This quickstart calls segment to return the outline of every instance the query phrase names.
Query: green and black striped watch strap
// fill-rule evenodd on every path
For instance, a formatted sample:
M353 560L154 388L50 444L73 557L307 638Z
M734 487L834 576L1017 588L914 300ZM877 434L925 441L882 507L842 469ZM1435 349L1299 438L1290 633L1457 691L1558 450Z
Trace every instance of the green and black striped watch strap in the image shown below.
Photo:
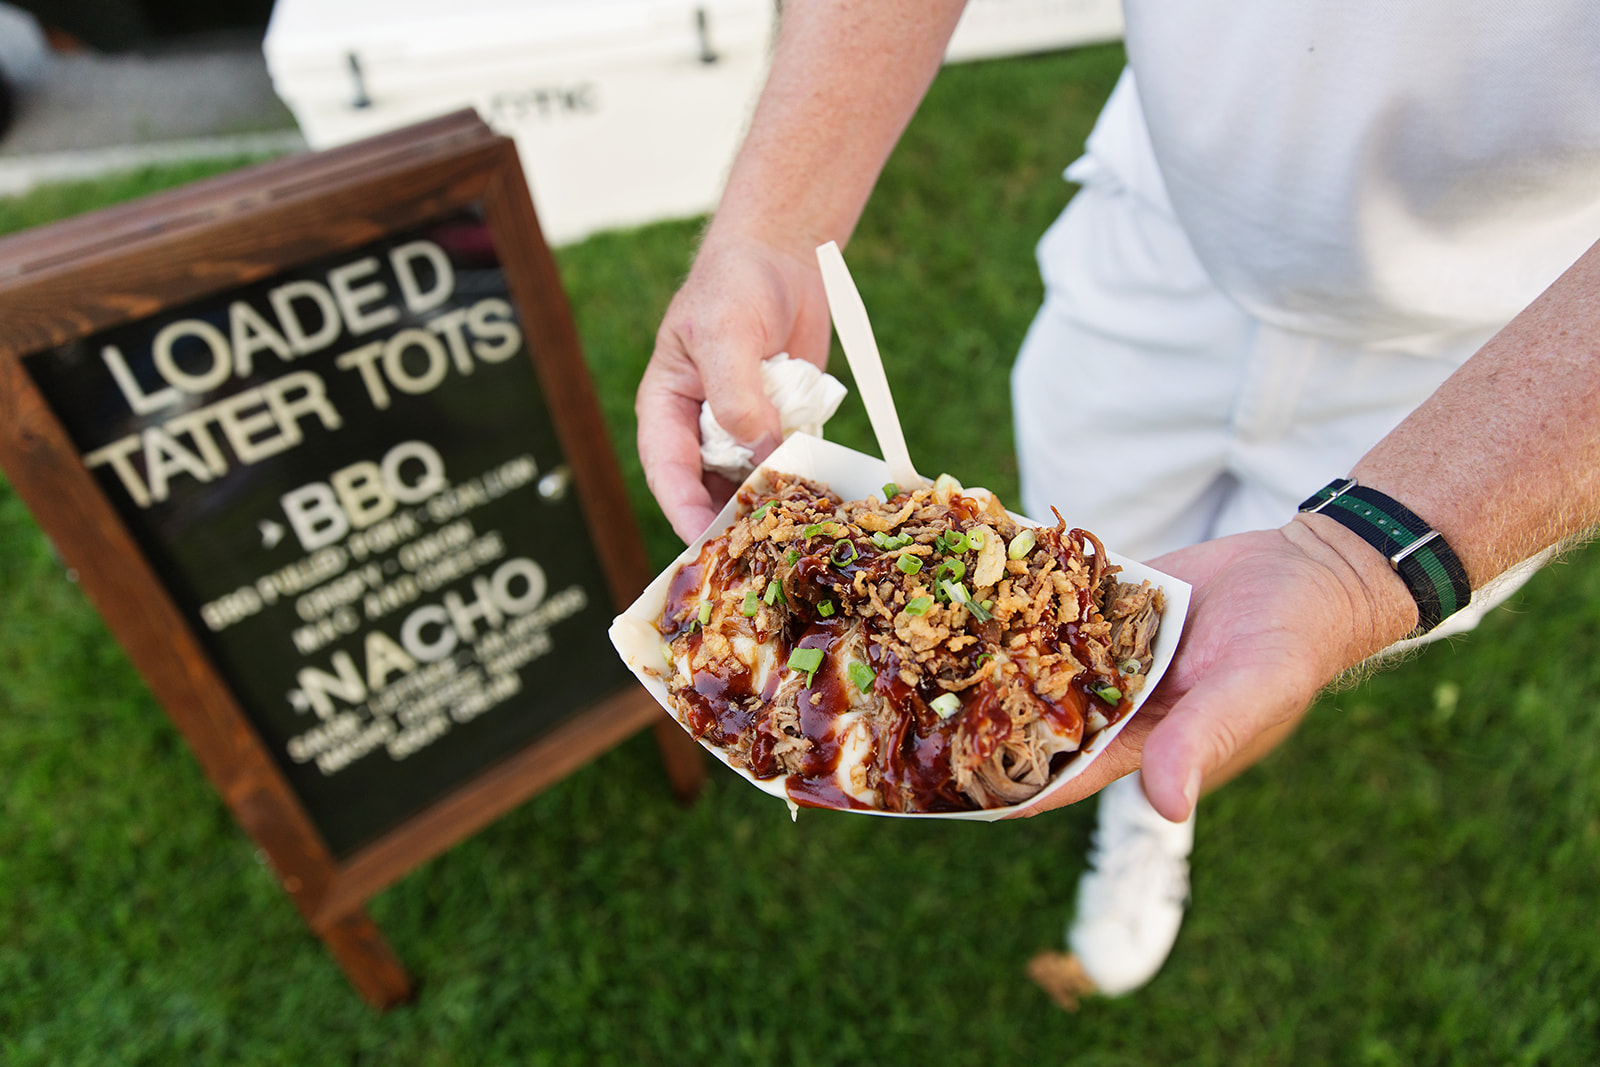
M1463 566L1444 538L1413 512L1386 495L1358 484L1352 477L1333 480L1299 506L1301 513L1320 513L1351 529L1385 556L1410 589L1419 611L1419 624L1411 637L1427 633L1468 603L1472 592Z

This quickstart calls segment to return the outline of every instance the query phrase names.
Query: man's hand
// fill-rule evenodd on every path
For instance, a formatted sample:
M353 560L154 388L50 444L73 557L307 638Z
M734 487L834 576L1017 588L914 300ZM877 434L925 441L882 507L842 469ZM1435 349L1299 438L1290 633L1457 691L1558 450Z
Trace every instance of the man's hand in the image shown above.
M1158 812L1175 821L1189 815L1206 778L1226 771L1236 758L1252 756L1262 740L1274 740L1303 713L1322 687L1343 671L1401 638L1416 624L1416 608L1404 584L1379 555L1351 532L1321 516L1304 516L1280 529L1236 535L1183 549L1152 561L1152 566L1192 583L1194 592L1177 657L1149 700L1097 762L1068 788L1022 814L1031 815L1082 799L1142 765L1145 792Z
M738 441L753 449L758 463L781 441L779 417L763 390L760 361L781 351L825 368L831 324L812 249L784 251L750 238L721 239L712 233L701 250L689 278L669 306L637 394L638 447L648 485L680 538L691 542L709 524L735 487L722 478L702 472L698 420L702 401L708 400L718 422Z
M732 489L724 480L703 478L699 458L698 411L706 399L723 428L762 459L779 441L780 421L762 388L758 363L779 352L825 366L830 323L814 250L829 239L846 244L885 160L939 67L965 0L791 0L785 3L769 75L710 229L687 282L669 308L637 397L638 443L649 485L675 531L688 542L701 533Z

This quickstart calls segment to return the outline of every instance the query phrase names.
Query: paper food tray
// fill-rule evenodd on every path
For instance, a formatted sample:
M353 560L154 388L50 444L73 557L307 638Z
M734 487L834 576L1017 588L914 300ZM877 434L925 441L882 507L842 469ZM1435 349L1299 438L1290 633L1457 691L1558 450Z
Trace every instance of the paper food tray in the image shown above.
M1105 750L1153 691L1173 659L1186 615L1191 591L1189 584L1108 550L1108 559L1122 568L1122 579L1135 582L1147 579L1163 588L1166 604L1145 686L1135 697L1131 711L1092 737L1039 794L1023 804L981 810L944 813L906 813L859 809L835 809L892 817L994 821L1015 813L1055 793L1080 774ZM645 590L631 606L615 619L608 634L624 661L659 703L676 719L663 679L671 672L662 652L662 638L655 625L664 608L672 578L681 566L696 559L704 543L733 524L737 508L737 496L726 505L705 532L684 550ZM887 465L878 458L798 432L790 436L745 482L747 486L770 470L803 476L824 484L848 501L876 494L890 478ZM762 780L731 764L719 748L703 743L705 749L764 792L794 804L787 793L783 776ZM1033 527L1041 524L1013 512L1016 521Z

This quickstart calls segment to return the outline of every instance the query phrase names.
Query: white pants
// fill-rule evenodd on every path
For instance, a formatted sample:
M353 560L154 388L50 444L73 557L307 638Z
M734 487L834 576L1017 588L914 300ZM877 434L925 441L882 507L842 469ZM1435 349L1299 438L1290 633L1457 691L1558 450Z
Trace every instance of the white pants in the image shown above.
M1283 330L1258 321L1212 284L1171 211L1125 185L1113 169L1087 157L1068 173L1085 184L1037 247L1047 293L1013 368L1012 389L1023 508L1027 514L1048 520L1052 504L1068 522L1095 531L1112 550L1142 560L1194 542L1248 530L1277 528L1291 518L1300 502L1351 466L1438 387L1489 335L1468 337L1428 356L1382 351ZM1542 558L1509 572L1430 636L1462 632L1527 579Z

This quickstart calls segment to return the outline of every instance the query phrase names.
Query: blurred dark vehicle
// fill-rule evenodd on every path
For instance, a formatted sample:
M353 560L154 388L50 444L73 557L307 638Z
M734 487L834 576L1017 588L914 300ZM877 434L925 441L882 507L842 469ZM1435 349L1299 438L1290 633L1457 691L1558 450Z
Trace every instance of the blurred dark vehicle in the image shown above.
M273 0L232 0L228 3L218 3L214 0L27 0L17 5L46 27L98 51L128 51L148 48L171 38L233 30L265 31Z
M23 0L16 5L32 14L41 26L97 51L118 52L157 46L168 40L196 34L248 30L263 33L270 14L273 0L229 0L220 4L214 0Z
M17 97L39 78L50 50L90 49L108 53L150 50L178 46L187 39L229 34L264 35L273 0L233 0L224 4L209 0L20 0L16 4L0 2L0 139L9 131L16 112Z
M0 3L0 138L10 129L15 113L17 95L40 77L48 54L48 47L44 33L37 21L25 11L6 3Z

